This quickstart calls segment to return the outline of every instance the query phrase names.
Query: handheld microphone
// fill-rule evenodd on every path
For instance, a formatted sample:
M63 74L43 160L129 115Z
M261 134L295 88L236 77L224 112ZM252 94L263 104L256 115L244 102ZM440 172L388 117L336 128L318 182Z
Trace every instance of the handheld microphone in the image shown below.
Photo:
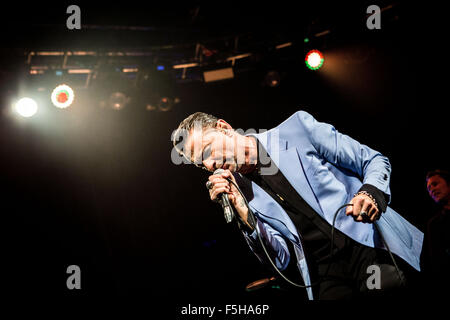
M229 223L233 220L234 216L234 212L231 206L228 197L227 193L223 193L219 195L218 200L222 207L224 212L224 216L227 223ZM225 171L222 169L218 169L213 172L214 175L219 174L220 174Z

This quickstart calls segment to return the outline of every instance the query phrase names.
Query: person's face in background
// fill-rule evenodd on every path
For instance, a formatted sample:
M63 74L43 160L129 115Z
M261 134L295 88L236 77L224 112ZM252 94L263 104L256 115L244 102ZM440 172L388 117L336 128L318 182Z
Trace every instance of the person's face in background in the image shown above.
M450 201L450 187L447 183L445 179L438 175L434 175L427 180L427 189L430 196L436 203L446 203Z

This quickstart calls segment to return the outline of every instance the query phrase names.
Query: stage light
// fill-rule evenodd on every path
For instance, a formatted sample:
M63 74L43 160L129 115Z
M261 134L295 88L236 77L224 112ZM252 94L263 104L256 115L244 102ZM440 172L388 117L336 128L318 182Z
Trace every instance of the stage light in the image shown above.
M265 77L265 84L270 87L277 87L280 83L280 76L278 72L276 71L271 71L267 73Z
M129 68L124 68L123 67L122 72L127 73L136 73L140 70L138 68L132 67L127 67Z
M74 99L74 93L72 89L67 85L63 84L56 87L53 91L51 95L51 100L54 106L58 107L59 108L66 108L70 106L73 103Z
M317 70L322 67L323 63L324 63L324 59L323 55L320 51L316 50L312 50L308 52L305 58L305 62L308 68L312 70Z
M160 111L164 112L168 111L172 109L174 105L178 104L181 100L177 97L173 98L167 97L162 97L159 101L157 105L159 110ZM154 110L153 108L149 108L147 104L147 110Z
M209 82L234 78L234 73L232 68L221 68L223 69L219 69L210 71L204 71L203 73L205 82Z
M112 93L109 99L109 104L112 109L116 110L120 110L124 108L128 103L130 99L124 93L120 92L116 92Z
M154 104L148 103L146 105L146 110L149 111L154 111L156 110L156 106L152 105Z
M14 107L15 107L15 111L19 114L24 117L30 117L34 115L37 112L38 106L36 102L33 99L25 97L18 100Z
M160 111L169 111L171 109L172 105L171 100L167 97L162 97L159 102L158 107Z

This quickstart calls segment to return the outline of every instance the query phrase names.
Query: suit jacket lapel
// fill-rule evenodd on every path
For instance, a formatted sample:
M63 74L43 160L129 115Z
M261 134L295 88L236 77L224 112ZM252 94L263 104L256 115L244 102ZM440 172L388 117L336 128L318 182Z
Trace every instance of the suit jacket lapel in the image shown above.
M323 216L323 212L319 202L307 178L306 173L309 166L309 162L296 147L289 147L287 141L281 138L278 138L278 134L267 134L271 131L260 134L254 135L262 144L271 158L300 196L318 213Z
M307 166L305 166L306 161L302 161L297 148L293 147L286 150L280 152L280 160L277 165L286 178L294 188L301 197L319 214L323 215L322 209L315 195L307 178L306 173Z

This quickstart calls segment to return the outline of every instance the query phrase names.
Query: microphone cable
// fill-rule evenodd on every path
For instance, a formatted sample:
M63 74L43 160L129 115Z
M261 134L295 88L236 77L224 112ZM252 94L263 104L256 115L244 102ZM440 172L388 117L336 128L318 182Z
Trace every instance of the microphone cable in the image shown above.
M256 231L259 241L262 247L264 252L272 266L281 277L287 282L292 285L296 287L303 288L309 288L317 285L325 279L328 275L331 265L333 261L334 237L335 223L337 216L342 209L348 206L353 206L353 204L349 203L343 205L338 208L334 214L333 219L331 231L330 250L330 261L328 264L325 274L322 276L315 282L309 285L304 285L298 284L294 282L289 279L280 271L271 258L264 244L259 231L256 224L254 228ZM380 235L381 240L383 244L386 248L388 252L393 263L400 280L403 285L406 285L402 274L389 247L385 241L379 228L376 221L372 222ZM256 219L245 196L241 190L238 185L229 178L225 178L230 182L236 187L240 194L243 198L253 221L256 221Z

